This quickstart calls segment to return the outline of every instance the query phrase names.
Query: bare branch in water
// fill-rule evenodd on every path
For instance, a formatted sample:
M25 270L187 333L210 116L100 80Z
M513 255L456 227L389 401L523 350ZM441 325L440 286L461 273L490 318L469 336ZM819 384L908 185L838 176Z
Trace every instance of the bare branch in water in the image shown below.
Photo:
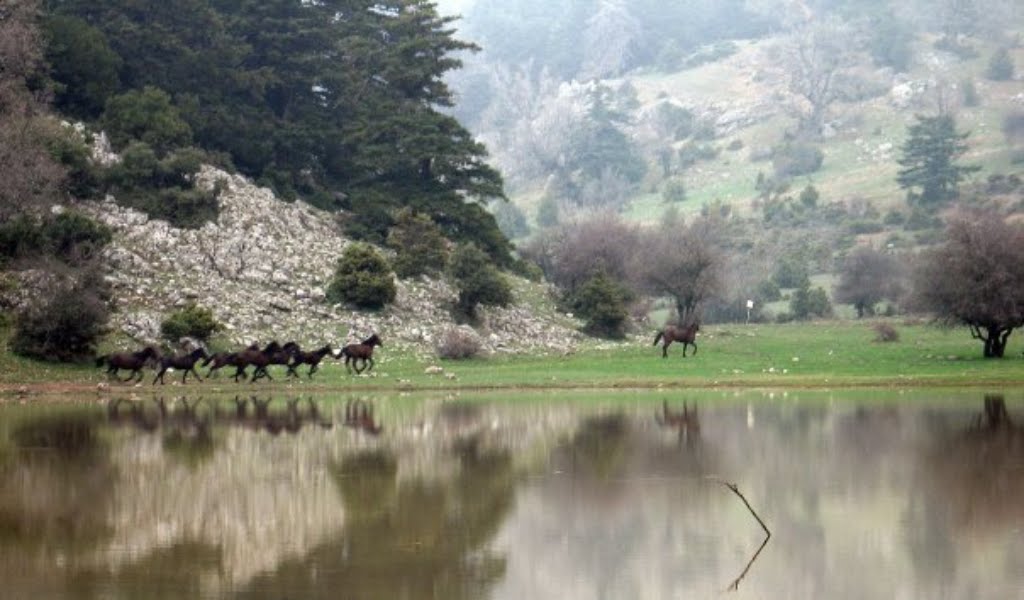
M729 489L740 498L749 511L761 526L766 535L763 541L757 550L752 556L741 573L732 583L728 588L729 591L737 591L739 584L746 575L751 567L767 544L771 536L771 533L767 526L750 504L743 494L738 490L738 486L734 483L728 482L716 477L708 477L708 479L720 483Z

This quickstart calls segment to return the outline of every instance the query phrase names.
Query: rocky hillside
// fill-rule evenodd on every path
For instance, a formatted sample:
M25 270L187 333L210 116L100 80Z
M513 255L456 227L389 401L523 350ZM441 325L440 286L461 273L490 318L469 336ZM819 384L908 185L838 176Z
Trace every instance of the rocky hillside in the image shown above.
M278 200L269 189L258 187L244 177L205 167L198 175L198 185L209 188L221 181L219 218L197 230L178 229L114 202L113 198L86 206L87 212L114 230L114 239L104 252L117 303L113 326L136 343L158 341L160 323L168 312L189 302L210 308L226 328L225 336L231 345L247 344L253 341L296 340L304 347L317 347L324 343L339 344L378 332L388 348L426 358L434 356L436 343L445 332L456 326L449 309L457 294L444 280L397 281L397 302L380 312L357 311L325 301L325 291L338 258L350 241L341 236L332 215L301 202L287 203ZM475 331L488 352L542 351L560 353L570 351L580 338L573 320L556 312L545 287L515 278L516 305L506 308L483 308L481 324Z

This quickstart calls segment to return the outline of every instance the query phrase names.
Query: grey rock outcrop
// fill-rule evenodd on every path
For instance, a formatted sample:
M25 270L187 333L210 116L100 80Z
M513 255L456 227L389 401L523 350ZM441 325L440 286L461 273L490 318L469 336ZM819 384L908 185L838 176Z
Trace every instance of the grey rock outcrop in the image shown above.
M108 277L118 300L113 325L135 341L157 341L160 322L167 313L190 302L211 309L233 344L272 340L297 340L303 347L345 343L377 331L389 347L412 352L427 359L433 356L435 342L446 330L455 326L449 311L457 294L445 281L432 279L398 280L396 302L380 312L364 312L326 303L325 292L337 261L349 241L340 234L334 216L302 202L288 203L278 200L269 189L258 187L243 177L205 166L197 176L197 185L210 189L219 181L223 191L219 195L220 212L217 220L194 230L180 229L115 203L112 198L86 205L87 211L114 230L114 241L105 249ZM507 308L484 307L479 331L486 352L547 351L560 353L572 349L580 338L571 321L553 309L534 312L518 304ZM516 296L545 295L545 290L536 284L515 279Z

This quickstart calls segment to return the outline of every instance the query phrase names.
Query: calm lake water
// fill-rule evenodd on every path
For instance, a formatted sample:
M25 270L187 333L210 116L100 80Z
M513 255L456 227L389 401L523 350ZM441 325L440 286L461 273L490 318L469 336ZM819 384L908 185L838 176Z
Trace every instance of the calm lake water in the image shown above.
M875 598L1024 599L1024 393L940 392L668 392L257 397L154 397L85 403L0 406L0 598L238 598L461 599ZM758 515L772 533L767 542Z

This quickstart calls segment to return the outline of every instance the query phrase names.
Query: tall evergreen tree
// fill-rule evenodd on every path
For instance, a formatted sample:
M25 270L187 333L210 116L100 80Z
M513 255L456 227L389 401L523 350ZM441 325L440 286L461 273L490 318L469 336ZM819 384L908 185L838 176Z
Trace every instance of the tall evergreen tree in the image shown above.
M511 264L511 247L484 206L489 199L504 197L502 178L485 162L487 152L458 121L440 111L454 103L443 77L461 65L455 53L476 50L476 46L455 39L451 17L440 17L434 4L426 0L318 0L184 0L173 5L152 0L112 0L98 4L84 0L49 0L53 13L76 18L103 34L91 43L100 48L104 39L120 59L121 93L149 86L166 91L193 132L194 142L206 149L228 154L237 168L289 198L302 197L323 208L348 210L358 215L387 215L405 205L429 215L451 239L474 241L500 264ZM375 220L376 237L383 238L391 221L387 218Z
M956 160L966 152L968 147L965 141L969 133L957 133L953 117L949 115L930 117L917 115L917 122L909 126L908 137L902 149L902 156L898 161L902 168L897 175L897 181L902 189L906 189L911 202L926 205L940 204L955 198L958 194L958 185L967 174L977 171L980 167L957 165Z

